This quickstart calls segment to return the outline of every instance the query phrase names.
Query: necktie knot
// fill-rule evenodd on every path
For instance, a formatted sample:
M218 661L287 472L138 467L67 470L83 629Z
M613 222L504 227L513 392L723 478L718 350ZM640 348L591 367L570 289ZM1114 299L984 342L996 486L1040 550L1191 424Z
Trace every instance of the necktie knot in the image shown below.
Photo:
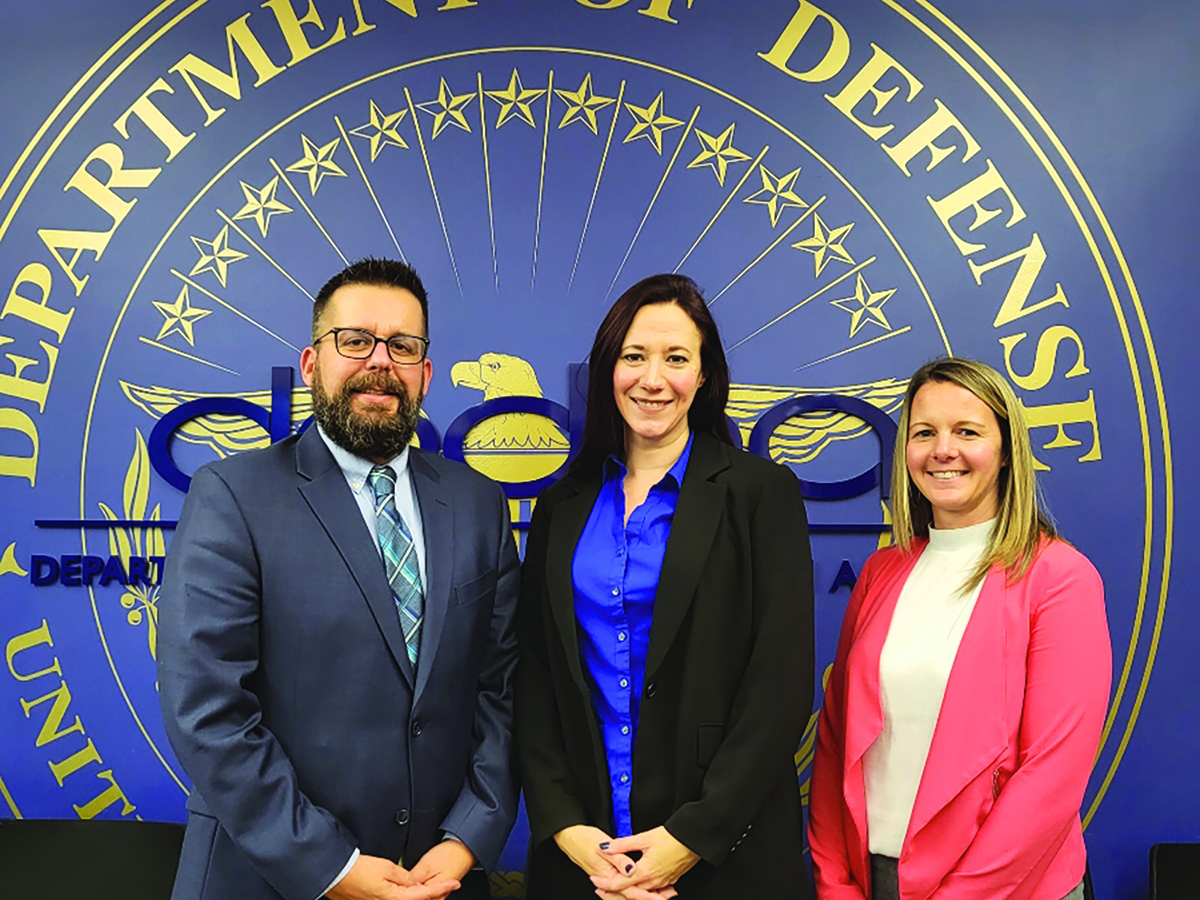
M368 479L377 501L381 501L394 495L396 482L396 476L394 470L389 466L382 466L376 465L369 472Z

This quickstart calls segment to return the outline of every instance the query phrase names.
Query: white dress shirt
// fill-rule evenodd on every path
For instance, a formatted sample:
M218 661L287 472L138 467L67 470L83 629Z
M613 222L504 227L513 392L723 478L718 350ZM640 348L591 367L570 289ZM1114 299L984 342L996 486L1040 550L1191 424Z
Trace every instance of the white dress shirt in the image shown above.
M375 495L367 477L376 463L356 456L333 442L319 426L314 426L339 465L367 526L374 544L382 559L382 552L379 547L375 509ZM396 474L395 499L396 507L411 535L421 577L423 588L427 586L425 546L422 523L415 491L412 486L409 465L409 448L407 445L400 454L384 465L390 466Z
M880 657L880 698L884 721L883 730L864 755L864 768L869 852L899 858L945 693L947 682L962 638L983 584L964 592L962 587L986 550L995 519L979 524L951 530L929 529L929 542L909 575L899 596Z

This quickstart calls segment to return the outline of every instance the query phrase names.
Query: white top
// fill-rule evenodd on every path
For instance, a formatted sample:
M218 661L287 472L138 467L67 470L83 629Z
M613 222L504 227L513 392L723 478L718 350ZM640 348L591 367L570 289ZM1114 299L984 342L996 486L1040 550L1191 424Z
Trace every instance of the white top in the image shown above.
M983 584L965 593L960 590L986 550L995 519L979 524L951 530L929 529L929 541L901 590L880 657L880 697L884 721L882 732L864 755L864 773L870 853L899 858L955 656Z

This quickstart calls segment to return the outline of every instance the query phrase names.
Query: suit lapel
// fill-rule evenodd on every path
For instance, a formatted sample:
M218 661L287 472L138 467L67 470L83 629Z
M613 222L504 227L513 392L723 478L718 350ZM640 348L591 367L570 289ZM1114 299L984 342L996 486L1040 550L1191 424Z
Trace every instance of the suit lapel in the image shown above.
M869 608L864 609L857 623L847 665L846 706L847 729L845 759L847 769L857 764L882 731L884 723L879 670L881 654L901 591L920 555L920 547L912 553L901 556L898 565L872 585L872 592L881 597L880 601Z
M691 604L722 515L727 489L725 485L713 482L713 477L730 466L728 456L723 446L706 435L696 434L672 522L656 593L644 679L648 683L665 657Z
M919 551L899 557L898 564L872 584L871 592L881 599L870 608L864 607L857 621L846 667L845 706L845 739L842 792L863 846L867 847L867 818L864 776L862 760L865 753L882 731L884 723L879 674L880 657L900 593L919 555Z
M716 440L697 433L673 520L656 595L645 676L648 681L668 650L690 606L717 529L725 501L726 487L711 480L730 465L726 450ZM599 475L588 478L568 478L564 484L577 492L574 496L559 501L553 508L547 550L547 583L553 617L573 677L586 692L588 688L579 655L572 572L574 552L601 488L602 480Z
M1000 570L994 569L986 578L955 657L913 809L908 834L916 834L969 783L1002 754L1007 744L1007 723L1006 682L1009 669L1006 658L1007 631L1005 614L1007 597L1006 575Z
M315 427L310 427L296 445L297 471L302 479L299 490L344 560L349 571L362 593L392 655L411 687L414 683L413 671L409 663L393 597L385 575L383 564L341 470L326 447Z
M420 452L413 449L409 451L410 478L417 497L424 535L426 581L414 700L415 705L428 681L436 656L449 607L455 554L453 510L436 470Z
M572 570L572 565L576 547L598 496L602 482L599 477L592 479L576 479L568 477L566 485L576 490L576 494L557 503L551 512L551 522L546 555L546 577L551 610L572 676L586 695L589 688L583 672L579 653Z

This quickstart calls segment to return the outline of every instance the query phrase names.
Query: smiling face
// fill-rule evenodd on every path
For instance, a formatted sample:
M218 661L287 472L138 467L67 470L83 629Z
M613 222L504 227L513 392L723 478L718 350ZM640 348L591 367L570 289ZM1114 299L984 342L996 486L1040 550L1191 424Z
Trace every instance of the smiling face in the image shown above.
M704 381L701 365L701 334L685 311L674 303L654 303L642 307L635 316L626 334L613 371L613 388L617 407L624 421L626 450L659 448L680 441L686 441L688 433L688 413L697 391Z
M301 352L301 372L304 382L313 389L314 413L323 430L338 444L358 456L382 464L400 453L414 434L421 403L428 389L433 364L427 359L417 365L402 365L391 361L385 343L379 342L367 359L351 359L338 354L332 334ZM424 335L424 320L419 301L410 291L401 288L349 283L337 289L330 298L318 329L321 334L332 328L355 328L386 338L399 334Z
M999 506L999 475L1005 464L1001 426L992 409L969 390L953 383L929 381L919 389L912 401L906 447L906 462L911 481L932 505L934 527L941 529L959 528L981 523L995 517Z

